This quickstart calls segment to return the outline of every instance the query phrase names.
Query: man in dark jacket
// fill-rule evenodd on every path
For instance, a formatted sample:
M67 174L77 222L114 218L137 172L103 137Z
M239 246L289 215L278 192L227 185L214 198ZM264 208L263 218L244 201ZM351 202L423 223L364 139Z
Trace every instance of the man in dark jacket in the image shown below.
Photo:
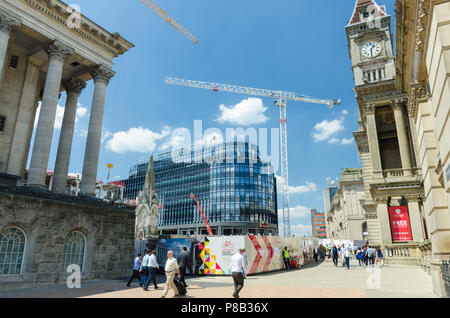
M315 263L318 263L319 250L316 246L313 250L313 257L315 261Z
M338 264L338 250L335 244L332 249L332 257L334 265L337 266Z
M189 287L188 286L185 281L186 269L188 265L189 256L187 252L187 247L183 247L183 251L178 257L177 261L179 265L180 273L180 281L185 287Z

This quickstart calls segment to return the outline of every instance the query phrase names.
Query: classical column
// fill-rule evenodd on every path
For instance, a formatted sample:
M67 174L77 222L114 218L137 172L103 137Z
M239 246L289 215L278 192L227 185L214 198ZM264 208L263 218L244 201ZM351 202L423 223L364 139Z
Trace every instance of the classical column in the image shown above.
M390 224L388 210L387 199L378 199L376 200L377 208L377 214L379 222L382 245L384 246L392 244L392 237Z
M18 27L21 23L20 19L7 14L3 12L0 12L0 88L2 83L6 56L7 54L8 45L11 33L14 28Z
M409 216L412 235L413 241L416 242L420 243L424 241L424 230L422 224L422 217L420 211L420 209L417 197L409 197L407 198L408 204L408 210Z
M61 83L63 67L67 56L73 54L73 49L64 46L59 41L55 41L48 49L49 61L49 65L44 90L41 106L38 124L36 131L28 178L28 185L39 186L43 187L45 184L45 178L50 150L56 113Z
M95 83L94 94L92 104L88 132L86 146L80 190L80 194L94 196L95 194L95 190L99 156L102 128L106 92L106 88L111 78L114 76L115 72L110 69L103 66L101 66L91 72Z
M392 101L391 105L394 111L395 121L399 146L401 160L403 169L407 169L405 173L409 174L411 173L412 163L407 130L404 117L404 111L403 102L400 100Z
M378 136L376 122L375 113L376 107L374 103L370 105L366 105L365 109L365 113L367 122L367 131L369 150L371 159L373 174L374 179L383 175L381 173L382 169L380 152L378 140Z
M52 191L58 193L65 193L67 186L67 180L69 165L72 144L76 115L76 111L78 102L78 98L82 90L86 87L86 83L84 81L73 78L63 84L67 93L67 97L61 129L59 142L54 172L54 179Z
M19 105L17 109L17 119L15 125L14 132L8 164L7 173L19 176L23 178L25 173L25 169L28 158L28 151L31 137L33 130L34 121L37 105L36 101L38 97L38 88L40 73L40 69L41 63L31 57L28 57L28 63L23 85L22 92Z

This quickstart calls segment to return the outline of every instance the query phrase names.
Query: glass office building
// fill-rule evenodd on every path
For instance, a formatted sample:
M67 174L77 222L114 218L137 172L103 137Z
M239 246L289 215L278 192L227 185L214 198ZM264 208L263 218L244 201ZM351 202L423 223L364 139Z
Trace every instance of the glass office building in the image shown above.
M257 146L244 142L230 142L187 151L180 150L155 155L154 164L155 184L160 206L158 222L158 227L161 234L207 234L205 224L194 200L190 198L191 192L195 195L214 234L221 235L255 234L278 235L277 200L277 190L276 181L270 165L262 161ZM124 198L135 199L143 187L147 166L145 162L133 166L130 170L130 176L125 182Z

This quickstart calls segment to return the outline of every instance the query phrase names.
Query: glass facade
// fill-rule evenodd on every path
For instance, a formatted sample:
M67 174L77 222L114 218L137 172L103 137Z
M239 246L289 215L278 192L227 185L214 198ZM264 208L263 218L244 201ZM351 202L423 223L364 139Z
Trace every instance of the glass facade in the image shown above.
M213 230L214 234L278 234L276 183L270 164L263 162L260 158L257 146L244 142L231 142L205 147L187 152L176 153L177 160L173 160L175 152L170 152L157 155L154 160L155 184L159 198L160 208L158 222L158 227L161 233L194 234L206 233L203 220L194 200L189 197L193 193L196 197L208 222ZM142 163L131 167L129 179L125 181L124 197L128 199L135 199L143 187L147 167L147 163Z

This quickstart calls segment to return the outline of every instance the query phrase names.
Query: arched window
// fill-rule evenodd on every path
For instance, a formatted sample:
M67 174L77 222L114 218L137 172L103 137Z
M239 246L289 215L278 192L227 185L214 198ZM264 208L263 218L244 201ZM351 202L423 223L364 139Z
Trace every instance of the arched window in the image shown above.
M64 249L62 265L62 272L66 272L68 266L74 264L80 266L80 270L83 271L85 248L86 241L84 236L81 232L73 231L69 236L65 244Z
M0 232L0 276L13 275L20 275L22 270L23 259L25 247L26 238L24 232L17 228L10 227Z

